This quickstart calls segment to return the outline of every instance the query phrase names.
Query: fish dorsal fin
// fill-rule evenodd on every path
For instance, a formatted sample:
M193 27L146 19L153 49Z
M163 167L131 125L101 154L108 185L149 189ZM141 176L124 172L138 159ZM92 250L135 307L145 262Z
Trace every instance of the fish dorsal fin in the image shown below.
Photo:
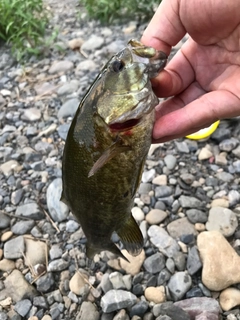
M143 246L143 237L138 225L135 220L131 215L128 219L117 232L117 233L121 240L125 248L132 256L136 256L140 254L142 250Z
M116 142L111 145L108 149L106 149L99 159L95 162L93 166L89 172L88 177L91 177L110 160L114 157L118 155L123 152L130 151L131 149L131 147L127 145L123 145L119 142L122 140L117 140Z

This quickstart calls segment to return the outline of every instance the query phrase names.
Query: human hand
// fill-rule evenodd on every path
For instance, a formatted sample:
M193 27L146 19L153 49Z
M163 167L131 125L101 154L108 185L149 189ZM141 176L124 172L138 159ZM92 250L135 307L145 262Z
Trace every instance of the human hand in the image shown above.
M144 33L141 40L145 44L169 54L172 46L176 45L183 37L187 33L191 36L184 44L162 72L152 82L154 92L160 97L171 97L156 107L156 120L153 130L153 142L163 142L190 134L210 125L218 119L240 116L240 0L230 0L226 1L218 0L163 0Z

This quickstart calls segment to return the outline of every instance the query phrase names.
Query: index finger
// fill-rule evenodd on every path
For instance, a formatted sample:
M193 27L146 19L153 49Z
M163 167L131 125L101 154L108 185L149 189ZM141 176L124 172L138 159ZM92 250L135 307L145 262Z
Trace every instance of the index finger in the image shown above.
M179 0L163 0L155 13L148 26L145 30L141 39L141 42L146 45L162 51L169 55L172 46L176 45L183 37L187 33L181 21L179 14Z

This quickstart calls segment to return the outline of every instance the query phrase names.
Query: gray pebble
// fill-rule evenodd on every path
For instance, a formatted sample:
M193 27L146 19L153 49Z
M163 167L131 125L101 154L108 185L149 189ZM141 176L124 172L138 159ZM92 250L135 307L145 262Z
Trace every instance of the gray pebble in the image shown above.
M33 298L33 305L41 308L46 309L48 308L48 304L44 296L37 296Z
M174 141L175 144L178 151L182 153L189 153L189 149L188 145L185 141L177 142L179 141Z
M173 274L175 270L175 266L174 261L172 258L168 258L166 261L166 268L171 272L169 273Z
M236 190L230 190L228 194L229 206L232 207L236 205L240 202L240 195L238 191Z
M74 98L67 101L63 104L59 110L57 115L59 119L66 117L73 116L74 116L79 105L79 101L80 102L77 98Z
M15 304L14 309L20 316L25 317L29 311L32 305L31 301L27 299L25 299L20 301Z
M175 252L179 251L179 246L175 240L170 236L168 234L163 228L153 225L148 229L148 234L150 238L150 241L157 247L158 247L160 252L169 257L171 257L173 256Z
M62 259L57 259L52 261L51 261L48 266L48 270L49 272L52 271L62 271L68 268L69 264L70 263Z
M62 249L61 249L59 244L54 244L53 246L52 244L50 251L49 250L50 259L53 260L61 257L63 253Z
M33 227L35 223L33 220L23 220L14 224L11 228L11 230L14 234L19 235L23 235L29 232Z
M123 280L123 275L119 272L111 272L113 273L109 274L109 279L112 284L113 288L114 289L118 290L119 289L124 289L126 288L124 283Z
M182 299L186 292L190 289L192 284L192 280L189 274L185 272L176 272L170 279L169 284L168 282L168 287L170 291L172 297L174 301L176 301Z
M106 274L103 274L101 281L100 286L105 294L107 292L112 289L113 289L113 286L109 278L109 274L108 273L104 273Z
M180 251L175 253L174 254L173 259L175 266L178 271L184 271L186 268L186 257L184 253Z
M196 198L194 197L181 195L179 199L180 204L182 208L196 208L198 209L202 207L202 202Z
M20 216L30 219L36 220L40 220L45 218L45 216L44 214L36 202L32 202L24 204L23 204L17 207L16 212L15 211L16 216Z
M147 171L145 171L143 172L142 177L142 181L143 183L147 183L152 181L156 174L156 170L155 169L151 169Z
M35 108L28 108L30 109L26 109L23 114L22 113L21 119L26 121L33 122L37 121L41 119L41 111L39 109Z
M63 84L60 88L59 86L58 92L57 90L58 95L65 95L70 94L77 91L79 86L79 82L77 80L73 80L68 83Z
M166 315L170 317L173 320L190 320L190 316L183 310L179 307L175 306L172 302L165 302L163 303L154 305L153 308L153 313L155 317L162 315Z
M172 188L168 186L159 186L155 188L155 197L158 198L162 198L170 196L172 193Z
M91 302L84 301L81 306L80 310L76 318L76 320L87 320L85 319L92 320L98 320L99 318L99 313L96 306Z
M195 179L193 175L188 173L184 173L180 175L181 180L187 184L187 185L191 185L193 183L194 179Z
M141 183L139 187L138 192L140 194L148 194L152 189L152 184L150 183Z
M170 279L171 275L170 271L169 270L165 268L166 269L161 270L158 276L157 285L160 286L164 284Z
M56 178L58 179L53 180L49 186L48 187L46 197L47 195L47 204L49 212L53 220L56 221L60 222L66 219L68 215L69 211L68 207L62 202L60 201L62 190L62 179L60 178Z
M4 257L7 259L17 259L22 257L25 250L25 247L24 240L23 236L19 236L15 238L8 241L4 244Z
M135 295L130 292L122 290L109 290L101 299L101 300L100 304L102 308L103 312L110 312L118 310L123 308L127 308L132 306L136 303L137 299Z
M10 221L11 221L10 217L5 214L2 212L0 212L0 229L4 229L10 226Z
M197 223L205 223L207 221L208 217L206 213L200 210L196 209L188 209L190 210L186 210L186 214L190 222L194 224Z
M167 154L164 158L164 161L166 165L169 170L173 170L175 167L177 163L177 161L176 157L170 154L168 156Z
M55 282L53 276L54 275L50 272L49 272L45 274L38 279L37 280L36 282L37 288L38 291L44 293L49 291L54 284Z
M143 265L146 271L152 274L155 274L160 272L165 266L165 259L162 253L157 253L150 256L145 260Z
M229 138L231 139L226 139L220 142L219 147L220 150L224 151L229 152L234 149L236 148L236 147L239 143L239 141L235 138Z
M167 225L167 230L171 237L178 239L182 236L188 234L186 235L190 234L197 235L197 232L192 223L190 223L186 216L183 218L177 219L171 222Z
M69 220L68 222L67 220L66 227L66 231L72 233L79 229L80 226L79 223L74 220Z
M201 259L200 258L199 253L196 246L191 247L188 252L187 263L187 269L190 275L192 275L194 274L201 269L202 265Z
M234 178L235 177L231 174L227 172L223 171L222 172L218 172L216 175L217 178L222 181L227 182L231 182Z
M65 123L61 125L60 125L57 130L58 130L58 133L61 139L65 141L67 137L68 132L70 127L70 124L66 123Z
M96 64L93 60L87 59L88 60L81 61L77 66L75 72L76 75L80 75L82 72L83 71L93 71L97 70L98 66Z
M14 205L18 205L20 202L23 196L24 192L24 190L22 189L17 189L16 191L12 192L11 197L11 203Z

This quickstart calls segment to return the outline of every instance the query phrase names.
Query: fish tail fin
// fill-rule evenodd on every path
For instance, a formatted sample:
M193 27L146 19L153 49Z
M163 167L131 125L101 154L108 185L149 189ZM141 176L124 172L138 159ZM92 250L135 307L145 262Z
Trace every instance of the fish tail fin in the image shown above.
M110 243L103 247L105 248L97 248L88 243L86 245L86 254L89 259L93 259L94 255L99 253L103 250L106 250L111 252L124 259L128 262L130 261L124 256L120 250L114 243L110 242L108 242Z
M142 250L144 241L143 242L143 237L138 225L135 220L131 215L128 219L117 232L123 244L126 249L131 255L136 256L140 254Z

